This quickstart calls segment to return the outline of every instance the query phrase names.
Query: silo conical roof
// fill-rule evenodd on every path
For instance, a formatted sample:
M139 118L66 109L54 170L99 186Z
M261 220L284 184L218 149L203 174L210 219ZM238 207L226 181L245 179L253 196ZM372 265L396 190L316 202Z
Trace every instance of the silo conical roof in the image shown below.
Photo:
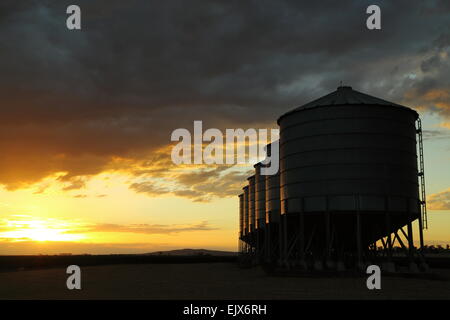
M339 86L337 90L326 95L294 109L280 116L277 122L279 123L280 119L285 116L296 112L308 109L325 106L357 105L372 105L383 106L396 107L411 110L409 111L414 112L416 117L418 117L417 112L407 107L391 102L354 90L349 86Z

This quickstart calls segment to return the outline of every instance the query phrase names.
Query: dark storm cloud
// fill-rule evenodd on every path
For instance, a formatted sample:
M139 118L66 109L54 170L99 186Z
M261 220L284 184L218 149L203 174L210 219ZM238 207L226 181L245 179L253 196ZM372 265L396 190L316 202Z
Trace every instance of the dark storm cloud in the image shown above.
M274 126L277 116L295 106L333 90L341 81L367 93L430 110L444 117L450 117L448 96L440 94L450 88L449 44L450 20L447 1L351 1L85 1L76 1L82 9L82 31L68 31L65 26L67 1L6 1L0 3L0 109L0 182L12 189L28 185L56 172L68 172L64 180L76 187L78 176L91 176L110 168L117 158L133 161L145 161L149 154L167 146L172 129L183 127L191 128L193 120L203 120L206 127ZM379 4L382 10L382 31L368 31L365 27L365 10L369 4ZM164 175L164 168L149 162L148 168L132 169L158 176Z

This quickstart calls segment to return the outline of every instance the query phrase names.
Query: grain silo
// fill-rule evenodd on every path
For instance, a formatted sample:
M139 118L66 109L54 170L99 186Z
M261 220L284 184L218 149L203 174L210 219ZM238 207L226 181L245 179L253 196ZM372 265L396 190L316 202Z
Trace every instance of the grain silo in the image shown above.
M248 233L249 226L248 221L249 223L249 219L248 200L249 196L248 189L249 189L248 185L244 187L243 186L242 201L242 232L240 233L239 240L239 252L244 255L248 253L249 249L248 237L249 231ZM241 198L240 196L240 200L241 202Z
M267 246L266 227L266 221L265 217L266 213L265 204L266 206L265 197L265 176L261 174L261 166L263 166L262 162L258 162L258 163L254 165L255 171L255 230L255 234L256 256L258 260L265 255L267 250Z
M391 249L399 230L404 233L411 257L413 253L412 220L419 219L420 239L423 245L421 208L425 201L419 197L418 175L423 177L423 168L418 170L417 162L416 141L418 113L412 109L358 92L349 87L339 87L336 91L282 115L278 120L280 128L280 195L283 242L281 256L285 263L296 263L304 267L311 262L317 269L332 267L335 262L350 259L362 267L367 250L381 240L387 249ZM408 232L402 231L405 225Z
M243 193L239 195L239 236L238 241L239 253L243 253L245 244L243 240L244 231L243 227L244 211L244 204L243 197L244 199L244 195Z
M256 228L264 228L266 223L266 202L265 195L266 197L265 186L265 176L261 174L261 168L262 164L260 162L254 165L255 171L255 216Z
M279 247L281 242L279 229L280 215L280 186L279 171L273 175L265 175L265 191L266 209L265 218L267 227L266 228L265 245L266 251L265 260L270 263L275 262L279 257ZM268 155L271 156L271 143L266 148ZM278 141L275 142L278 146Z
M244 193L243 191L243 236L245 236L248 234L249 226L249 215L248 200L249 198L248 185L243 188Z
M243 236L243 232L244 228L243 228L244 210L244 202L243 197L244 199L244 195L243 193L239 195L239 237L241 237Z
M266 223L279 223L280 217L280 189L279 170L276 174L272 175L265 175L265 186L266 184L265 190L266 194L265 198L266 202ZM270 145L267 146L267 151L270 156Z
M248 202L249 218L248 222L249 226L249 229L248 229L250 233L254 232L255 228L256 221L255 220L255 176L253 175L247 179L249 184L248 185Z

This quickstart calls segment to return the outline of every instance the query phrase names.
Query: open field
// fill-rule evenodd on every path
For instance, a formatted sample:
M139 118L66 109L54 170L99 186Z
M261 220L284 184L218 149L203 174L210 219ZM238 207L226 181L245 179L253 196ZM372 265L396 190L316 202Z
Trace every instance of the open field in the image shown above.
M152 254L143 254L139 255L131 254L113 254L109 255L33 255L11 256L0 256L0 272L9 271L19 271L35 269L62 267L66 267L73 264L81 267L106 265L129 264L152 264L203 263L226 262L236 262L238 257L234 254L216 256L208 254L196 255L180 255L176 254L172 255L164 254L160 255Z
M303 278L267 276L261 268L241 269L234 263L191 263L187 264L126 264L82 267L82 290L67 290L65 284L67 276L64 268L4 272L0 272L0 299L190 299L354 299L450 299L450 281L388 277L382 277L382 289L377 291L368 291L365 277L355 278ZM439 269L434 272L446 277L450 277L450 269Z

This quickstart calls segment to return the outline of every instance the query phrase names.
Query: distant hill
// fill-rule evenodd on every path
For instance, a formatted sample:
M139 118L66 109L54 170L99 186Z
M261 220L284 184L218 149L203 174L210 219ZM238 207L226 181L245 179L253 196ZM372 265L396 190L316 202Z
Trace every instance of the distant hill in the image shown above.
M179 250L161 251L160 251L148 253L145 255L154 255L175 256L200 256L204 255L209 256L236 256L237 254L236 252L222 251L213 250L201 249L177 249Z

